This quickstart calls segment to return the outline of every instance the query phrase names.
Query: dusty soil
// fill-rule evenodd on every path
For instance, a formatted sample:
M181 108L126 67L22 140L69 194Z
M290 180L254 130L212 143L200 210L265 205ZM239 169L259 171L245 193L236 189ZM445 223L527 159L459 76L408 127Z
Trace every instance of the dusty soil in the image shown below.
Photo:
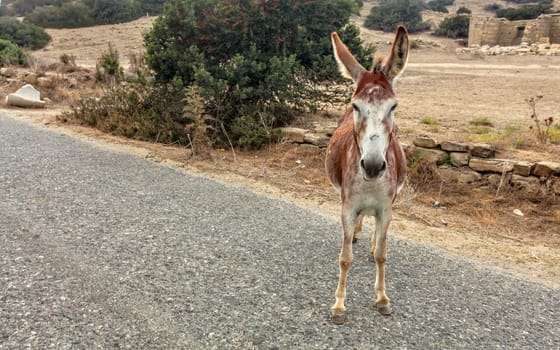
M529 130L532 123L525 99L541 93L544 97L537 107L538 115L551 116L560 122L558 80L560 73L560 56L551 57L533 56L459 57L455 55L456 42L424 34L411 36L423 44L411 52L408 69L398 83L397 91L400 101L397 116L402 141L409 142L418 134L430 134L442 140L475 140L478 136L469 122L478 117L486 117L493 123L492 130L499 135L508 124L518 126L525 145L520 149L506 143L501 145L500 156L534 160L560 160L560 147L555 145L538 146ZM421 191L408 188L398 201L395 217L390 229L391 233L444 249L451 252L488 262L511 272L555 286L560 286L560 206L558 198L523 198L514 193L476 188L459 188L444 183L433 186L426 185ZM295 202L328 215L338 216L338 197L329 185L323 170L324 149L280 143L256 152L232 152L228 150L212 150L203 156L182 148L121 139L79 126L58 123L55 116L67 106L63 103L49 107L45 112L10 109L9 113L96 142L108 143L117 148L224 182L251 188L264 194ZM63 53L75 55L78 64L91 68L110 42L118 49L126 66L128 53L139 51L142 46L142 33L149 29L154 18L145 18L126 24L67 30L48 30L54 41L45 49L33 54L54 61ZM332 111L311 116L301 116L293 125L311 127L316 123L334 123L345 106L338 106L336 114ZM379 53L387 52L392 35L364 29L363 36L367 42L377 43ZM425 116L437 119L437 125L427 125L420 122ZM520 218L512 213L514 209L521 209L526 215ZM431 204L436 200L444 204L437 209ZM365 223L371 228L372 220Z

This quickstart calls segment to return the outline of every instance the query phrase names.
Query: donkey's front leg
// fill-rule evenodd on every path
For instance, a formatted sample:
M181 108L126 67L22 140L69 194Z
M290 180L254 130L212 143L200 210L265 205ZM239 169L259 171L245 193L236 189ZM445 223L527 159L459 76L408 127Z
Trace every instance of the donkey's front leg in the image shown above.
M344 302L346 295L346 284L348 272L351 266L353 258L352 247L352 241L355 230L357 215L343 206L342 212L343 242L340 254L339 255L339 268L340 270L338 286L335 293L336 301L331 310L333 323L338 324L343 324L346 318Z
M376 298L376 306L379 312L384 315L389 315L393 312L390 306L390 300L385 293L385 263L387 259L387 232L391 217L391 206L379 211L376 215L376 224L374 236L372 240L372 251L376 264L377 269L376 273L375 290L377 295Z

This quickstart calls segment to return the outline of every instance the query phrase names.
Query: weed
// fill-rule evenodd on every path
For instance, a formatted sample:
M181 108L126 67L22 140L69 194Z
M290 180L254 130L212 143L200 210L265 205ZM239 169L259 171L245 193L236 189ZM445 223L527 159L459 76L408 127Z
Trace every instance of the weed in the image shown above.
M488 117L478 117L473 119L469 122L471 125L478 126L485 126L492 127L493 125L493 124L489 119Z
M420 48L420 44L418 40L412 40L410 43L410 49L415 50L413 49L418 49Z
M482 125L475 125L470 128L472 132L479 135L488 134L492 133L492 128L488 126Z
M119 54L117 50L113 48L112 44L110 42L108 45L108 51L102 54L102 55L96 64L96 80L103 82L108 82L113 85L122 80L123 74L123 70L119 62Z
M438 122L437 118L429 116L425 116L421 119L421 123L424 124L433 126L437 126L440 125L439 120Z
M556 123L556 124L548 128L547 134L548 134L549 141L552 143L559 144L560 142L560 123Z
M549 131L552 124L554 120L552 116L541 121L538 116L536 112L536 108L537 102L543 99L544 95L537 95L525 100L528 105L529 105L531 112L530 118L534 121L535 127L531 126L530 128L534 133L537 139L541 144L545 144L551 140L549 136Z

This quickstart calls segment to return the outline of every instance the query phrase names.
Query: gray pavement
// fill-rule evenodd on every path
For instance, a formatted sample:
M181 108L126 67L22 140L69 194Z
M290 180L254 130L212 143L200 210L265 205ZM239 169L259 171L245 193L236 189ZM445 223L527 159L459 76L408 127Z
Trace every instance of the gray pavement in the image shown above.
M227 186L129 155L22 122L0 113L0 349L114 349L558 349L560 345L560 290L512 277L488 267L392 235L389 244L387 292L393 301L394 315L383 318L374 308L374 266L368 259L368 238L355 244L355 261L349 277L347 323L337 327L328 321L337 281L340 225L337 221L282 201L263 197L245 189Z

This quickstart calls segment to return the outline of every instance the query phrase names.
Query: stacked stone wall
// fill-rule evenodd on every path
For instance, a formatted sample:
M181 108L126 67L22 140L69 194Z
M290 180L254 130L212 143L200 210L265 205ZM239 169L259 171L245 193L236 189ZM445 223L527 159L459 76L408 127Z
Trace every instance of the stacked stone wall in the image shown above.
M471 17L471 21L469 27L469 38L468 43L469 47L486 45L491 46L499 45L502 46L514 46L522 43L533 44L543 43L552 44L560 44L560 15L554 14L550 15L542 15L538 18L534 20L511 21L501 18L493 18Z

